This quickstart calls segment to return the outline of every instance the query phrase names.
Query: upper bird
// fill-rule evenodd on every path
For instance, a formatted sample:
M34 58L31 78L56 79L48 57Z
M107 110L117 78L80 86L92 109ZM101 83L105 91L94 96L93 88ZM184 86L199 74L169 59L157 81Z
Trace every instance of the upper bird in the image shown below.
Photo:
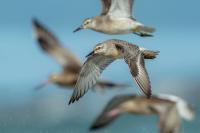
M132 15L132 9L134 1L135 0L101 0L102 4L102 10L101 15L86 19L85 20L82 25L75 30L73 31L76 32L82 29L90 29L107 34L112 34L110 35L118 34L122 34L133 33L138 35L142 37L151 36L155 29L151 27L148 27L137 21Z
M151 96L151 87L149 79L147 72L145 68L144 59L154 59L158 53L158 51L153 51L147 50L143 48L139 48L138 46L125 41L113 39L112 40L108 40L97 45L91 53L87 55L88 58L82 67L76 84L75 89L69 102L69 104L74 102L76 101L85 94L88 89L95 85L97 80L104 69L111 63L115 60L118 59L124 58L125 62L129 65L130 71L136 82L142 91L149 97Z
M38 20L34 19L33 21L33 25L37 41L42 50L47 53L51 56L62 66L63 70L61 73L57 74L53 74L50 76L48 81L36 87L36 89L39 89L45 86L50 83L54 83L60 86L74 88L75 85L78 77L78 75L81 69L81 63L77 57L70 51L62 46L55 36L42 25ZM104 80L99 80L96 86L100 88L108 88L106 87L112 88L127 87L127 85L123 84L119 84Z
M153 115L155 114L159 116L159 119L160 133L179 133L180 131L181 118L183 118L187 120L192 120L194 117L194 111L187 102L182 99L179 97L172 95L160 94L156 96L152 96L151 100L146 98L142 96L130 95L122 95L114 97L107 105L103 111L98 117L92 125L90 129L92 130L99 129L105 126L106 126L119 116L124 114L127 113L134 114L149 115Z

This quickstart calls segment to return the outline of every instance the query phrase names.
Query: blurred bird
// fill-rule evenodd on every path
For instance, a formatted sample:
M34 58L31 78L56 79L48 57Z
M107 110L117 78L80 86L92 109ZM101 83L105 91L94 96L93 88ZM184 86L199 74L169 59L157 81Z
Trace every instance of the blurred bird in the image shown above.
M102 11L100 15L95 17L89 18L84 20L83 24L75 30L73 31L76 32L82 29L90 29L107 34L122 34L133 33L142 37L153 36L149 33L153 33L155 30L154 28L148 27L139 22L134 18L132 16L132 8L134 1L135 0L101 0L102 4Z
M40 22L35 19L33 21L33 25L38 43L42 50L47 53L52 57L62 66L63 70L61 73L56 74L52 74L47 81L40 85L35 88L38 89L42 88L51 83L53 83L60 86L66 87L70 87L73 89L77 80L79 72L80 72L81 68L81 63L69 50L62 47L62 46L55 36L43 26L42 25ZM119 84L115 83L105 80L100 80L96 83L98 84L94 87L103 88L123 88L128 86L129 85L123 84Z
M159 52L158 51L154 51L143 49L145 48L140 48L136 45L134 45L128 42L120 40L112 39L113 40L108 40L97 45L96 46L93 51L86 56L88 58L82 67L76 84L75 89L69 102L69 104L79 100L79 98L83 96L87 91L89 89L95 85L97 80L100 76L104 69L110 64L117 59L121 59L124 58L125 62L129 65L130 71L136 82L145 95L149 98L151 95L151 86L147 72L145 68L144 59L154 59Z
M146 98L142 96L130 95L121 95L113 98L107 105L103 111L100 115L91 126L90 130L94 130L99 129L109 124L115 119L119 116L126 113L134 114L147 115L152 115L156 114L160 117L159 123L160 129L160 133L179 133L180 131L181 118L185 119L186 120L192 120L194 117L194 112L192 108L182 99L176 96L170 95L162 95L154 96L153 95L151 99L146 99Z

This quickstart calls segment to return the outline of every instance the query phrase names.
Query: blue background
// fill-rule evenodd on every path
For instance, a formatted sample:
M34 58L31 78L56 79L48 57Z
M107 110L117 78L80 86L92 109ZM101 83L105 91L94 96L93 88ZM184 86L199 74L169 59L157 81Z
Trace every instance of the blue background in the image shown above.
M149 49L162 51L156 60L146 61L146 66L149 72L152 84L152 89L154 94L163 93L175 94L184 98L194 106L196 110L196 119L192 122L183 122L183 132L195 133L200 132L199 100L200 92L199 88L200 86L199 80L200 76L200 56L199 52L200 46L200 17L199 8L200 2L197 0L169 0L165 1L157 0L152 1L144 0L136 0L134 8L134 14L138 20L146 25L152 26L157 29L154 38L141 38L131 34L127 35L106 35L87 30L75 34L71 32L80 25L84 19L99 14L101 9L100 0L40 0L20 0L16 1L6 0L0 0L0 59L1 63L0 68L0 132L4 133L19 132L19 133L38 132L44 133L63 132L73 133L84 132L89 132L88 129L91 123L101 111L106 104L113 96L124 93L132 93L141 94L131 77L127 65L121 60L114 62L101 76L112 81L129 83L133 86L125 90L116 90L114 91L108 90L103 93L97 93L89 92L78 102L70 106L66 106L72 92L71 90L61 89L55 85L51 85L36 93L33 89L36 85L47 79L50 73L62 71L60 66L40 51L34 38L31 20L37 18L54 32L64 45L72 51L84 62L85 56L96 44L105 40L114 38L121 39L128 41ZM143 132L141 133L157 132L157 117L151 116L140 116L124 115L106 128L98 131L99 133L116 132Z

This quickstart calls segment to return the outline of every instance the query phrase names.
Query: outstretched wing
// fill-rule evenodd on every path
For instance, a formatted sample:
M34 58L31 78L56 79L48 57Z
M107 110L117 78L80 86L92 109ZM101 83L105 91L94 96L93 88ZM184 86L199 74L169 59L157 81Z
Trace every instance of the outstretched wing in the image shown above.
M82 67L81 71L80 71L78 79L76 84L75 89L69 102L70 105L72 103L79 100L79 98L83 96L88 90L89 89L93 87L96 83L100 76L102 72L108 65L114 61L114 59L113 58L109 58L101 55L93 55L95 56L90 56L87 60Z
M38 20L34 19L33 21L34 31L35 29L36 38L39 44L39 45L43 51L47 53L55 59L59 64L63 66L63 68L66 68L68 65L76 67L77 66L79 66L80 68L81 64L80 61L68 50L63 48L60 44L60 43L55 36L42 25Z
M132 75L134 78L136 82L140 88L147 97L150 97L151 95L151 86L147 71L146 70L145 68L144 57L142 53L140 53L136 56L132 56L130 52L125 58L126 63L128 64Z
M111 0L101 0L102 6L102 10L101 15L106 15L108 12L110 8L111 4Z
M121 112L119 108L118 108L119 106L127 101L132 100L137 96L134 95L122 95L118 96L115 96L107 105L102 112L98 117L93 123L91 127L90 126L90 130L95 130L103 127L108 125L109 124L121 114Z
M108 14L109 15L117 17L119 17L132 18L132 12L133 2L135 1L131 0L111 0L111 4Z

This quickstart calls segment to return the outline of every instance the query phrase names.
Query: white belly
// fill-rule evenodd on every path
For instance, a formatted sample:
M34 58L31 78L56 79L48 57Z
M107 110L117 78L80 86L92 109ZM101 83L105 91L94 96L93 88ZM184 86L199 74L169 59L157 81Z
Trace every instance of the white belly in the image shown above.
M127 18L111 18L111 21L108 23L106 24L105 22L100 30L100 32L102 32L108 34L123 34L132 33L135 28L139 25L141 24L131 19Z

